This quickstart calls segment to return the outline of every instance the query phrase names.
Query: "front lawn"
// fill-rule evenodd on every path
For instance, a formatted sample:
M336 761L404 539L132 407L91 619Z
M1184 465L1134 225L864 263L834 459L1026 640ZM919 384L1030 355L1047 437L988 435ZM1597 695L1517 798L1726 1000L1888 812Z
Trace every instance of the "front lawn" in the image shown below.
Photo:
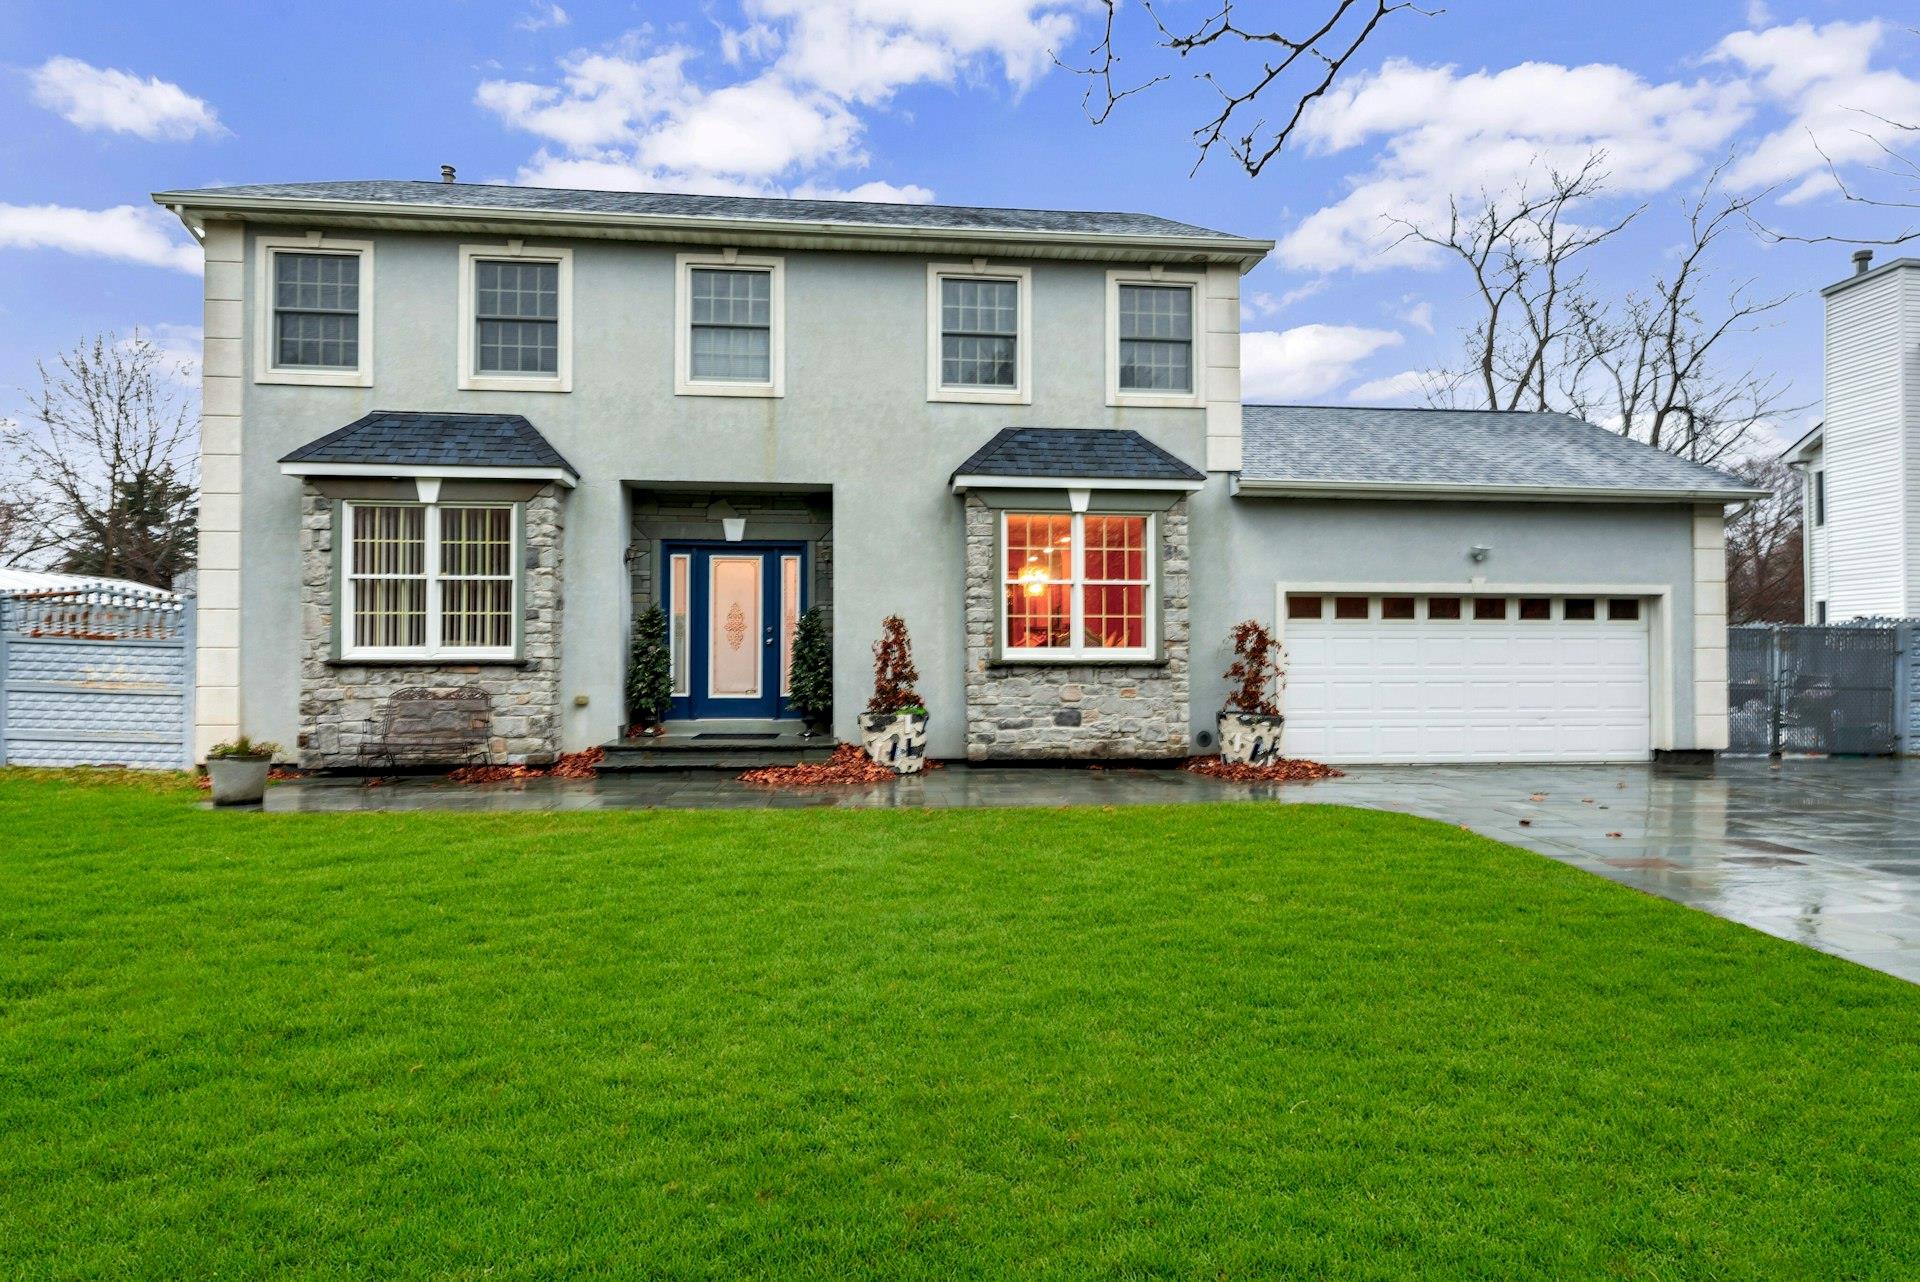
M304 1278L815 1277L1897 1278L1920 1272L1920 989L1435 823L1346 809L1260 805L1075 811L271 815L204 812L191 791L0 773L0 1277Z

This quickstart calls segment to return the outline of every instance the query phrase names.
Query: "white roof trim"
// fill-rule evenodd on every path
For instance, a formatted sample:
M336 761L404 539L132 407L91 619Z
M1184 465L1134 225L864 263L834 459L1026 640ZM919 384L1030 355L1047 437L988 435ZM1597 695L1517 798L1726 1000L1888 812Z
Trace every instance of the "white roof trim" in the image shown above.
M997 476L990 474L963 474L953 477L952 486L954 493L962 493L971 488L1079 490L1108 489L1143 491L1174 491L1195 492L1204 488L1205 481L1137 478L1101 477L1078 477Z
M355 463L296 461L279 465L282 474L299 477L421 478L443 480L471 479L494 480L540 480L553 482L572 489L579 478L569 469L560 467Z
M1811 454L1823 448L1824 422L1815 426L1784 451L1780 457L1790 464L1797 464L1806 462Z
M763 219L446 205L412 202L310 199L170 191L154 193L152 199L190 224L210 214L253 215L261 221L292 222L323 220L332 225L395 226L407 223L447 224L456 230L537 225L573 229L576 234L611 233L624 238L685 243L794 244L831 240L845 247L896 248L908 252L928 252L929 243L953 244L955 253L969 252L967 247L1018 246L1185 255L1191 261L1238 264L1243 273L1259 263L1275 246L1272 240L1235 237L870 224L819 220Z
M1233 484L1232 494L1249 498L1284 497L1408 500L1600 502L1647 502L1742 503L1766 496L1770 491L1759 489L1693 489L1525 485L1481 485L1441 482L1404 482L1249 479L1240 476Z

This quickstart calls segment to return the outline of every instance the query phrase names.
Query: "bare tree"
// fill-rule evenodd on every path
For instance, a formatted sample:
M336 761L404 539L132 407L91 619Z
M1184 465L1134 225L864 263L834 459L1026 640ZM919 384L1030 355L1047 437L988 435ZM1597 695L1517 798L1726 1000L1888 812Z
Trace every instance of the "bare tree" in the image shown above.
M21 434L17 424L0 418L0 565L17 566L33 561L52 544L38 497L27 483L28 469L20 448Z
M1429 394L1450 404L1470 400L1490 409L1550 409L1557 375L1580 362L1580 315L1591 308L1581 257L1632 223L1638 208L1608 226L1584 226L1569 215L1574 205L1599 195L1604 185L1604 154L1594 154L1572 173L1548 169L1545 185L1523 183L1504 195L1484 192L1472 207L1452 197L1445 225L1426 229L1405 218L1388 220L1402 230L1396 245L1415 240L1457 259L1467 270L1482 313L1465 334L1466 359L1458 369L1432 373Z
M1835 188L1846 203L1878 211L1892 211L1908 222L1905 227L1883 236L1802 235L1777 230L1750 218L1761 234L1774 241L1894 246L1920 239L1920 158L1888 143L1884 138L1861 131L1881 154L1880 164L1870 167L1870 173L1891 181L1893 191L1881 193L1866 192L1848 181L1827 151L1816 139L1813 144L1822 157ZM1900 122L1864 110L1860 114L1892 130L1905 146L1920 146L1920 124Z
M1169 26L1151 0L1140 0L1139 6L1154 29L1151 44L1185 64L1203 61L1231 62L1234 49L1254 54L1251 65L1195 73L1218 97L1217 113L1192 132L1198 149L1195 170L1216 147L1226 147L1250 176L1258 176L1293 136L1309 106L1324 95L1385 20L1406 10L1429 17L1440 12L1406 0L1315 0L1291 32L1240 24L1234 0L1222 0L1205 19ZM1082 105L1095 125L1106 123L1120 102L1171 78L1164 72L1129 81L1121 75L1118 30L1124 0L1105 0L1102 33L1083 64L1056 63L1089 79ZM1277 100L1279 124L1261 110Z
M124 342L111 334L97 336L59 355L51 366L39 362L40 389L28 394L32 428L20 436L30 501L42 511L46 538L60 569L129 579L164 587L194 563L196 486L193 464L197 414L182 386L171 377L168 354L137 332Z
M1744 225L1756 197L1728 197L1720 189L1721 168L1715 170L1684 209L1685 239L1647 288L1610 297L1596 287L1586 271L1587 255L1642 215L1643 206L1610 223L1586 224L1578 209L1605 195L1604 156L1595 155L1572 173L1552 172L1543 188L1481 198L1480 212L1463 216L1457 201L1445 227L1423 228L1402 222L1404 237L1439 247L1462 261L1473 280L1481 315L1464 330L1461 363L1429 372L1426 382L1430 404L1564 411L1695 461L1711 463L1736 457L1762 426L1795 410L1775 375L1727 360L1728 339L1754 329L1793 295L1755 296L1751 280L1724 280L1714 267L1715 251L1729 231Z
M1770 622L1802 623L1804 612L1803 513L1804 478L1777 457L1756 456L1733 465L1729 470L1754 487L1772 491L1769 497L1749 503L1726 526L1727 583L1729 618L1732 623Z

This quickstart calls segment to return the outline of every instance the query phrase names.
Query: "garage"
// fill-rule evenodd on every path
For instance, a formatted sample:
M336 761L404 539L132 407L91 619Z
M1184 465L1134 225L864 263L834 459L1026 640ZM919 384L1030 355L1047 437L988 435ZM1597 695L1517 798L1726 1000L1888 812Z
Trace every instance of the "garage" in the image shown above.
M1608 762L1645 760L1651 752L1652 673L1649 622L1652 598L1565 594L1513 595L1358 591L1285 593L1283 636L1287 664L1285 750L1288 755L1336 763L1494 762Z

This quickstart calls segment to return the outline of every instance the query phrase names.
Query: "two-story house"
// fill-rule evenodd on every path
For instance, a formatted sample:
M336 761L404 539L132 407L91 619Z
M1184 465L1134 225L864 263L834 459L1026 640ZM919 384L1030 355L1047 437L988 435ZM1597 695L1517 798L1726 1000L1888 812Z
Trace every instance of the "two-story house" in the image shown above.
M853 738L883 617L907 619L932 720L930 752L944 758L1175 758L1211 748L1234 622L1256 617L1279 629L1288 654L1288 751L1338 761L1632 759L1725 744L1723 509L1751 494L1729 478L1561 416L1241 405L1239 281L1272 243L1144 215L619 193L382 181L264 185L158 193L205 245L205 346L197 728L200 750L239 731L292 744L308 767L364 765L386 701L399 689L469 687L488 693L497 756L534 760L617 738L632 617L653 602L670 616L677 728L742 734L784 719L794 622L813 605L832 618L838 734Z
M1920 259L1902 258L1875 268L1869 249L1854 253L1855 273L1825 288L1824 421L1784 455L1802 473L1806 611L1807 623L1842 622L1863 617L1920 618Z

